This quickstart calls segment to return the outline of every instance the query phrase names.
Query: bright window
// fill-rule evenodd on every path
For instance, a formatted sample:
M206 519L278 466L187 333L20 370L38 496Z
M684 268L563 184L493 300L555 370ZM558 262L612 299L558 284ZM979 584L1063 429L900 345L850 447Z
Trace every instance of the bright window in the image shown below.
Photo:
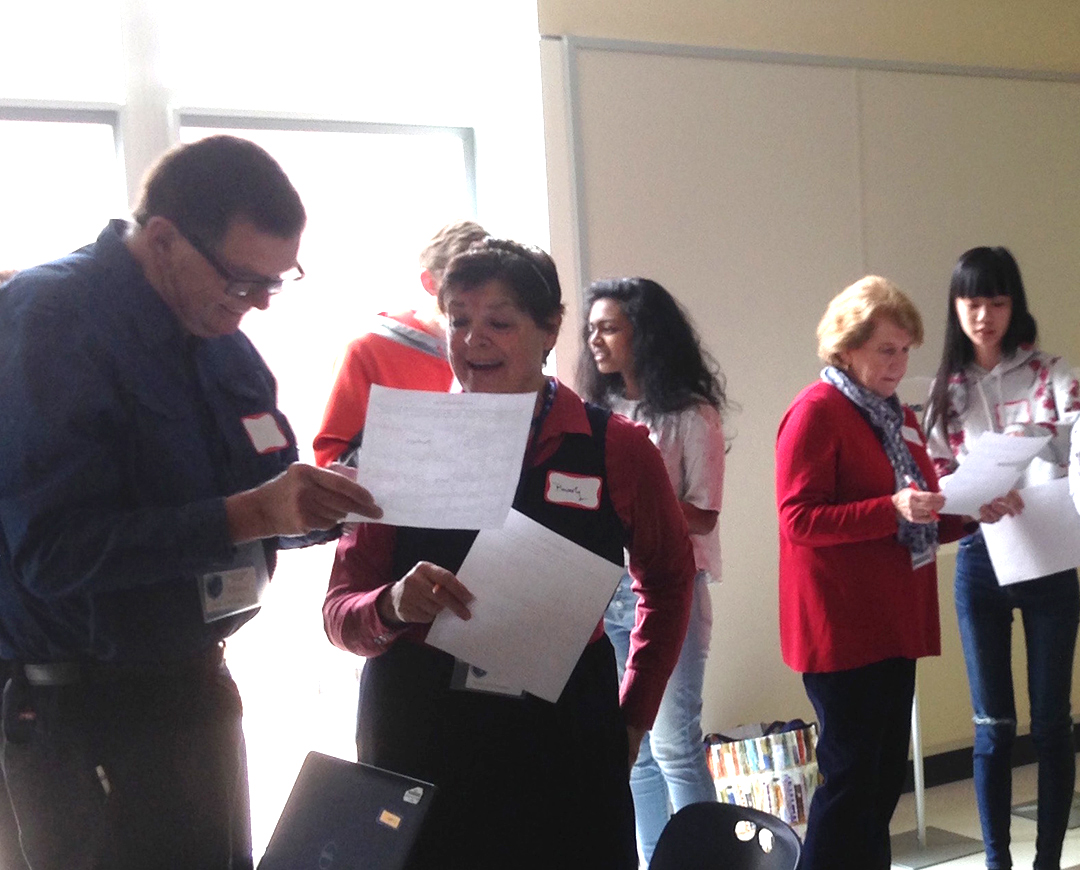
M0 54L0 97L42 101L88 101L118 103L124 100L124 43L119 0L36 0L29 2L0 2L0 34L4 35Z
M304 461L312 461L311 442L318 428L338 357L348 341L367 330L370 316L381 310L401 310L422 299L417 258L421 247L442 224L473 213L471 130L390 127L267 120L254 127L219 126L182 125L180 135L185 143L214 133L229 133L256 141L276 158L301 194L309 217L298 257L306 272L305 280L274 298L267 312L251 311L242 324L278 379L280 405L295 429ZM262 613L229 641L228 662L244 698L255 856L264 848L305 754L312 749L354 760L357 683L363 660L330 646L322 629L321 610L333 554L333 545L282 552Z
M91 242L109 218L125 215L143 173L166 146L223 130L255 139L277 157L300 191L310 217L299 257L309 277L274 300L269 312L252 312L243 324L278 376L281 404L293 423L305 458L320 419L337 355L378 310L412 308L420 297L417 257L421 245L446 221L475 214L494 233L546 246L547 220L536 4L501 0L397 0L393 3L309 0L280 14L257 0L191 0L182 4L137 0L37 0L0 4L0 203L0 269L32 265ZM228 659L244 694L256 860L272 830L304 754L312 748L352 758L358 658L332 648L321 629L321 608L333 547L283 553L266 609L230 641ZM314 117L338 120L316 123L296 119Z
M113 124L103 120L79 120L76 114L72 120L32 120L11 117L15 112L0 112L0 204L0 269L21 268L54 259L94 240L109 218L124 216L123 183Z

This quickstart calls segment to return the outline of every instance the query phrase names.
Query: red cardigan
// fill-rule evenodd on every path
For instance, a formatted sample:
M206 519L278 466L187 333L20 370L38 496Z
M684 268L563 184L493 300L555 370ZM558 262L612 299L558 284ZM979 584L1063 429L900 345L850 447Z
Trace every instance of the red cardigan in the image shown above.
M897 540L898 520L891 498L896 488L894 471L876 434L855 405L830 384L817 382L804 389L796 398L780 423L776 448L776 494L779 524L779 602L781 645L784 662L799 672L831 672L863 666L893 657L915 658L941 654L936 565L932 563L913 572L908 549ZM915 415L905 407L905 439L931 490L938 491L937 477ZM954 540L964 534L961 517L949 516L938 524L942 541Z

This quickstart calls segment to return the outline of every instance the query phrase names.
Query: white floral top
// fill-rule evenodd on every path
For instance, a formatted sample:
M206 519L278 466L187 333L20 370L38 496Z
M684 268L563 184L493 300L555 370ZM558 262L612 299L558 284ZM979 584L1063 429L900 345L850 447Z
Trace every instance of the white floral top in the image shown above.
M1069 471L1069 487L1072 498L1078 512L1080 512L1080 420L1072 428Z
M1048 434L1052 436L1048 445L1032 460L1016 488L1050 481L1065 476L1069 465L1069 442L1071 429L1080 416L1080 383L1063 358L1052 356L1032 347L1022 348L989 371L973 363L949 380L949 405L944 416L945 436L940 421L928 435L928 448L940 475L953 472L967 453L967 444L982 432L1017 433L1033 436Z
M613 411L649 426L651 440L659 449L677 498L703 510L721 511L722 504L726 446L720 414L710 405L701 402L682 411L662 415L654 424L641 419L640 402L613 398L611 405ZM707 574L709 582L720 582L722 572L719 533L718 528L705 535L690 535L697 569Z

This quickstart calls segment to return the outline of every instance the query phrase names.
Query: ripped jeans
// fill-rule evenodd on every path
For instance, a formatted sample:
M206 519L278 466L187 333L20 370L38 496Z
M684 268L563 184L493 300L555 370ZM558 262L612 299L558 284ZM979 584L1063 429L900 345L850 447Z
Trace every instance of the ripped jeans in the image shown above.
M975 722L974 781L988 868L1002 870L1010 869L1011 753L1017 726L1011 664L1011 633L1014 608L1020 610L1027 650L1028 685L1031 705L1031 735L1038 761L1036 870L1058 870L1074 788L1075 768L1070 701L1074 651L1080 614L1080 590L1075 569L1016 584L999 586L980 531L961 540L956 567L955 600Z

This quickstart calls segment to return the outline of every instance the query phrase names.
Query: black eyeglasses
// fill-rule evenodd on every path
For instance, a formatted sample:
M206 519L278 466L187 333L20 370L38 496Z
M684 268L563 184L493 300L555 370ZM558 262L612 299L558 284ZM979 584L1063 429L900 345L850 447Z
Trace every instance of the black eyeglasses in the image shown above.
M256 293L265 292L269 295L274 295L281 291L284 285L301 280L305 274L299 264L293 269L278 278L259 277L255 278L239 278L233 275L217 258L211 251L209 247L195 236L184 232L177 227L179 233L215 270L227 283L224 291L235 298L244 299Z

